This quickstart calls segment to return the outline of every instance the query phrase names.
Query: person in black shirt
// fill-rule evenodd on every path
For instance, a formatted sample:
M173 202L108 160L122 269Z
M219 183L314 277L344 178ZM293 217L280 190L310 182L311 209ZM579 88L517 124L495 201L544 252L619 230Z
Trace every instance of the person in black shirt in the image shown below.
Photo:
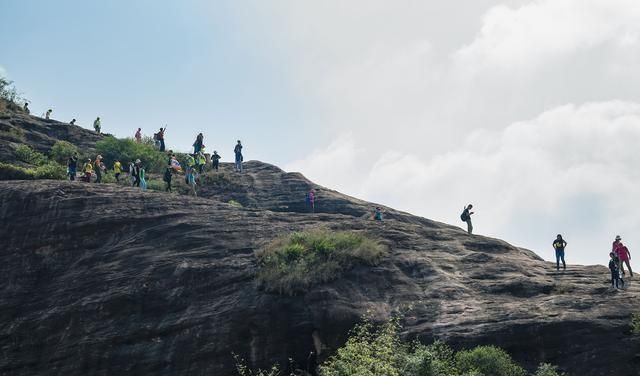
M564 257L564 250L567 244L567 242L563 239L561 234L558 234L556 239L553 241L552 245L555 250L556 260L556 268L558 272L559 270L559 263L562 259L563 269L566 270L566 265Z
M612 288L620 288L618 287L624 288L624 280L620 277L619 266L619 260L617 256L611 251L609 264L608 266L611 272L611 282Z
M70 180L71 181L75 181L76 174L77 170L77 154L73 154L75 155L70 156L68 160L68 173Z
M473 228L473 226L471 220L471 215L475 213L470 211L473 207L473 206L474 205L470 204L468 206L464 208L463 212L461 215L461 220L467 223L467 226L468 234L472 234Z

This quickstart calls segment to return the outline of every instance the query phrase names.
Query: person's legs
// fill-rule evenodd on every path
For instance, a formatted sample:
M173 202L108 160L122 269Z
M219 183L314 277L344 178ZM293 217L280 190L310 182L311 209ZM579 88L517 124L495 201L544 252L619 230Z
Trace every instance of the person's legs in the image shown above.
M160 151L163 152L165 151L165 146L164 139L161 139L160 142Z
M626 264L629 271L630 277L634 276L633 275L633 274L630 264L630 260L626 259L628 260L624 260L625 265Z
M614 272L611 272L611 287L615 287L614 282L615 284L616 278Z
M567 270L566 269L566 265L564 257L564 250L562 250L560 254L560 257L562 261L563 267L563 269Z
M560 254L560 251L556 249L555 253L556 255L556 270L559 271Z
M470 218L466 220L467 225L468 229L468 234L472 234L473 228L472 222Z
M118 174L115 174L115 176L117 183L119 183L119 179L120 173L116 173Z
M135 178L134 185L134 186L139 187L140 185L140 178L136 176Z
M622 260L618 260L618 264L620 273L621 275L625 275L624 267L623 264L624 264Z
M101 183L101 173L100 169L96 169L96 179L95 183Z

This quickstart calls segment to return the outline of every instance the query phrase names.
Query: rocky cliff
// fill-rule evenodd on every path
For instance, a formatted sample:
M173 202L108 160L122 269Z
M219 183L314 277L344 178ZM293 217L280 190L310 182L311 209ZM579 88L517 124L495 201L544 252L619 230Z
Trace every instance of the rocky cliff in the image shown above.
M15 162L15 150L18 145L25 144L42 153L48 153L57 140L69 141L83 151L90 152L94 149L96 142L105 136L79 126L50 119L50 120L28 115L14 105L0 102L0 162Z
M630 314L640 309L638 288L633 284L625 292L608 289L608 270L602 266L570 266L565 273L556 273L552 265L531 252L485 236L468 236L462 229L389 209L385 223L371 221L366 213L372 205L318 186L318 213L304 213L304 191L315 186L299 174L288 174L272 166L252 161L243 176L210 177L202 192L209 198L193 198L113 186L53 181L22 181L0 182L0 213L2 217L0 263L3 281L0 293L0 375L113 375L117 374L160 375L233 375L232 351L246 358L254 367L287 362L291 356L303 369L313 363L312 351L322 359L343 343L348 329L368 310L381 321L397 310L405 311L403 336L429 341L438 337L457 347L494 343L512 353L517 361L533 369L541 360L558 364L572 375L637 375L639 342L630 335ZM337 230L361 231L380 238L390 248L390 255L377 267L356 267L334 282L311 288L307 293L291 297L262 292L255 283L255 251L280 234L321 226ZM243 203L244 209L225 204L231 198Z

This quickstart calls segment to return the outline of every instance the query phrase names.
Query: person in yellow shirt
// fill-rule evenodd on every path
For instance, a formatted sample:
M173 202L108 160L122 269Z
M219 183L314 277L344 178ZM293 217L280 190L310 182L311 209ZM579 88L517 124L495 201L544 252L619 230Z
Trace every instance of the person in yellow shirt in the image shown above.
M122 172L122 166L120 161L119 160L115 160L113 168L115 176L117 183L119 183L119 179L120 175Z
M83 166L83 172L85 176L84 179L86 182L90 182L93 171L93 167L92 162L90 158L88 158L86 163Z

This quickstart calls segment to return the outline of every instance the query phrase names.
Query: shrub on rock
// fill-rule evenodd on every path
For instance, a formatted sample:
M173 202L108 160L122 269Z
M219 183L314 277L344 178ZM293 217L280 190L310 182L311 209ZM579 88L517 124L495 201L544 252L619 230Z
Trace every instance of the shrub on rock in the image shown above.
M331 232L327 230L311 230L313 231L296 232L290 235L275 240L263 249L257 252L258 266L257 280L268 291L277 292L281 294L290 295L306 290L311 286L337 279L345 271L358 264L367 265L377 265L387 253L387 248L376 240L370 238L363 233L355 232Z

